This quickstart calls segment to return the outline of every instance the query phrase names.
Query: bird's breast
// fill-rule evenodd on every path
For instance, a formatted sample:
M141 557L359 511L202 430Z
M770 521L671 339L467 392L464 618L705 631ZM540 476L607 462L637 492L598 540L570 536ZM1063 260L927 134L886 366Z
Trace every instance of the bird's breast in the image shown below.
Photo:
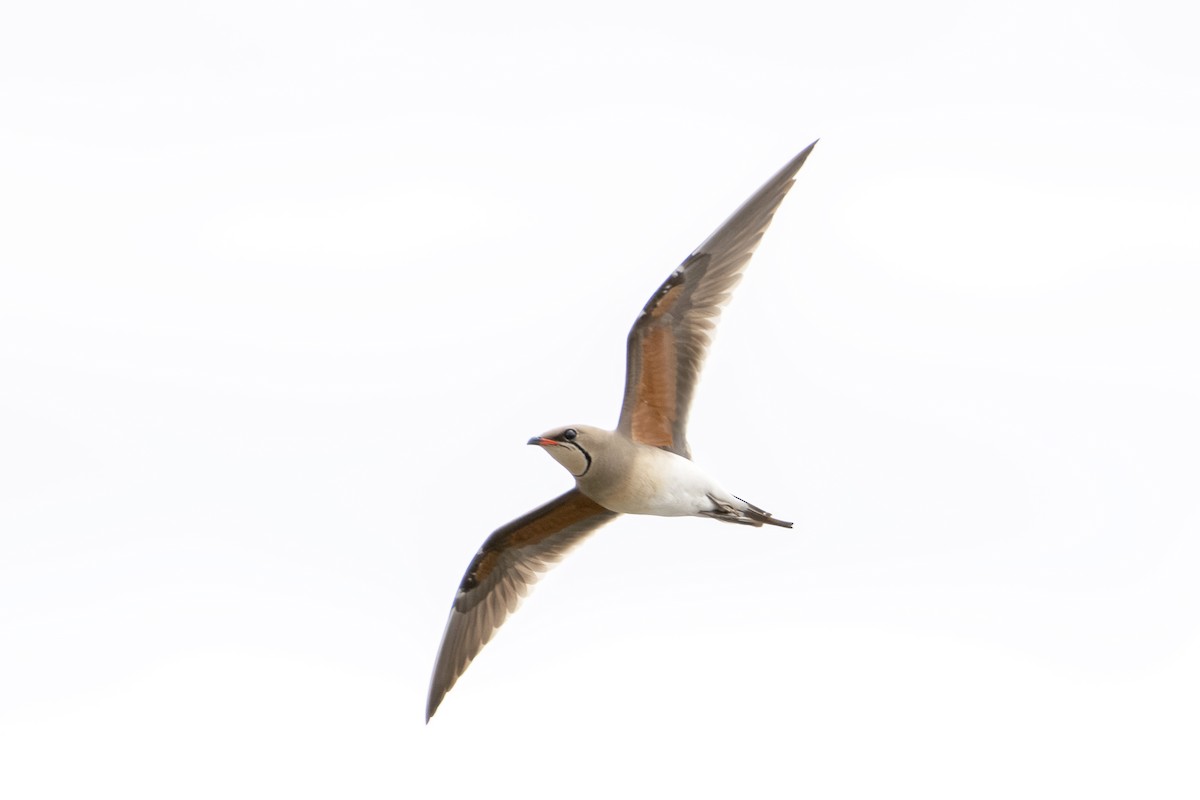
M687 516L711 509L712 503L708 496L712 493L724 494L709 477L691 461L668 451L640 445L624 472L618 475L599 473L595 476L586 476L578 481L579 489L607 509L621 513L666 516Z

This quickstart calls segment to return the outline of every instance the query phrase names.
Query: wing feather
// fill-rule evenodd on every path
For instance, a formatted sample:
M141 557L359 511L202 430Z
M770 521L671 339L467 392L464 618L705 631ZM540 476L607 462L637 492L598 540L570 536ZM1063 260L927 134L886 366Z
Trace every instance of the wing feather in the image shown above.
M573 489L497 530L488 537L469 565L454 600L433 671L428 699L426 720L432 717L445 695L496 631L515 610L540 575L556 563L589 534L618 515L600 506L577 490Z
M690 459L686 436L686 425L694 390L722 307L728 302L761 238L794 181L794 177L817 142L808 146L771 178L673 272L648 301L628 335L626 384L618 430L637 442L662 447Z

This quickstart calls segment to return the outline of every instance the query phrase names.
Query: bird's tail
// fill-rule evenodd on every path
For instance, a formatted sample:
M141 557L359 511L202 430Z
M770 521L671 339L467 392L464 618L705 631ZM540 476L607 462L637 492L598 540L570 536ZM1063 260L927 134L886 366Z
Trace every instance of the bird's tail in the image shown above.
M708 495L713 500L715 508L711 511L702 513L707 516L726 522L749 525L760 527L765 524L788 528L792 528L794 523L774 518L770 513L738 497L733 497L741 504L741 508Z
M776 519L769 513L748 503L747 508L743 512L744 515L759 524L767 524L787 528L793 528L793 522Z

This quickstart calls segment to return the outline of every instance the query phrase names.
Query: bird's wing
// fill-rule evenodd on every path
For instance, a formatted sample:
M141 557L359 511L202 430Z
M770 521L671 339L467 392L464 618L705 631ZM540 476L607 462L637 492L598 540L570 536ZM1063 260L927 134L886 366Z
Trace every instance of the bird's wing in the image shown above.
M432 717L445 695L527 592L540 575L558 561L589 534L618 515L597 504L576 489L568 492L495 531L488 538L470 563L454 599L433 672L428 700L426 721Z
M794 177L817 142L808 146L771 178L673 272L652 296L628 334L626 384L618 430L638 442L663 448L690 458L686 437L686 424L693 393L711 338L711 331L776 211L794 181Z

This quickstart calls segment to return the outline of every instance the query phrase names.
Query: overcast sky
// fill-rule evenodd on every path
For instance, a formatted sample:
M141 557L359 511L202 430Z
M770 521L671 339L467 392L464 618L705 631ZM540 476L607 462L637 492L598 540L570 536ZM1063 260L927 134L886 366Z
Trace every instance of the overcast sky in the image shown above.
M1200 57L1181 3L653 3L250 3L26 3L6 10L0 41L0 796L15 798L808 796L825 798L1196 797L1200 746L1199 323ZM570 486L569 475L525 440L555 425L616 423L627 328L660 280L771 174L816 137L820 139L724 316L695 401L690 434L695 459L731 490L797 525L761 531L696 519L621 518L550 573L457 684L428 728L422 720L428 677L454 588L487 533Z

